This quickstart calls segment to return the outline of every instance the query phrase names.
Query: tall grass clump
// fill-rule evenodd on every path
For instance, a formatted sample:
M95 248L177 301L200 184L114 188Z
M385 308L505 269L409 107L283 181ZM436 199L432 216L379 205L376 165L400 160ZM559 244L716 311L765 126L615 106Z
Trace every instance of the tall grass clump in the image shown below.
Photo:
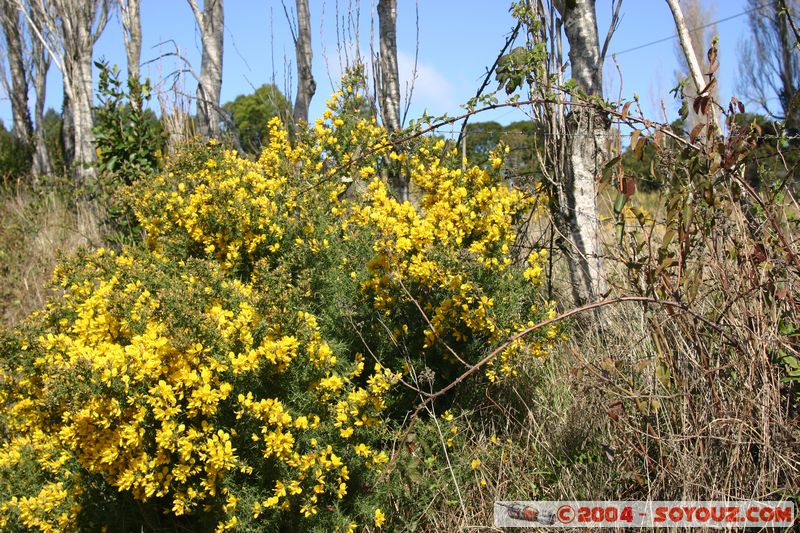
M47 189L36 190L22 183L15 185L8 183L0 187L0 218L3 222L0 226L0 322L6 326L12 326L20 322L33 311L42 308L51 292L48 288L53 271L62 255L69 255L82 246L98 246L102 243L104 231L96 208L89 203L76 200L55 190Z

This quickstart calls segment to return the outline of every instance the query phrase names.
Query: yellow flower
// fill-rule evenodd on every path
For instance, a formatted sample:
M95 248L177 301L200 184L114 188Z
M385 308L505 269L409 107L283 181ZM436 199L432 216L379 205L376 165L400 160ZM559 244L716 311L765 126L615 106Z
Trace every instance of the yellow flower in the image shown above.
M313 515L317 514L317 509L316 505L312 505L307 503L302 506L301 507L300 511L303 515L305 517L309 517Z
M385 522L385 518L386 519L384 514L379 507L375 511L374 516L374 518L375 526L380 529Z
M370 453L370 448L366 445L363 443L358 443L354 448L355 453L359 456L367 457Z
M471 461L470 465L473 470L475 470L482 464L481 460L476 458Z

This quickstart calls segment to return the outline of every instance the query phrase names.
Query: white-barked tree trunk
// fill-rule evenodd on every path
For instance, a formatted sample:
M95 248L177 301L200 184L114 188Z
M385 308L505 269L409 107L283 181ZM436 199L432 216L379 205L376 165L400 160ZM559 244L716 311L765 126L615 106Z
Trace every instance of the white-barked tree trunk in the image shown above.
M310 13L308 0L296 0L297 22L297 31L294 37L298 76L297 89L293 112L293 119L295 123L308 122L309 105L316 91L316 84L312 71L312 61L313 57L311 41L311 34Z
M581 305L595 300L607 292L607 285L603 267L600 234L600 222L596 203L597 189L597 179L600 175L606 158L606 146L610 125L607 118L590 105L573 105L567 119L567 159L561 186L557 192L559 211L556 215L557 222L565 238L573 295L576 304ZM570 47L569 55L571 72L577 90L590 97L603 97L601 56L598 36L594 0L563 0L554 3L562 17L565 31Z
M197 132L202 138L220 137L223 119L221 112L220 101L222 82L224 21L224 9L223 0L204 0L202 12L199 7L196 0L187 0L193 12L201 35L202 49L201 67L196 94L197 120Z

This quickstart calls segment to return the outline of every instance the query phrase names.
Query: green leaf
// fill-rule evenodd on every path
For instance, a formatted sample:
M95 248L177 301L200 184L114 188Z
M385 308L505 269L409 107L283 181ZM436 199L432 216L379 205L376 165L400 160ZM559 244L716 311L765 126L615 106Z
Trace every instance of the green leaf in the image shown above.
M781 320L778 325L778 329L781 334L789 336L796 335L798 332L796 326L791 323L784 320Z
M627 200L626 196L622 194L618 194L615 201L613 208L615 215L619 216L621 213Z
M673 240L675 238L676 232L676 231L672 229L668 229L664 234L662 241L662 245L665 247L669 245Z
M663 362L659 362L656 368L656 376L659 381L665 388L669 388L671 375L668 366Z
M785 356L782 360L782 362L796 371L800 371L800 361L794 356Z

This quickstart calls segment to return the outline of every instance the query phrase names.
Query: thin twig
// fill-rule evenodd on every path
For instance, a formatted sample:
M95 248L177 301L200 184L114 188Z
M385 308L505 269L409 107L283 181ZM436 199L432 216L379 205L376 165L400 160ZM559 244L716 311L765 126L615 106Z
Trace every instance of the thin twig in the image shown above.
M380 360L377 357L371 349L363 336L360 331L349 315L348 320L356 333L359 337L363 344L365 348L373 359L377 364L381 364ZM416 387L405 382L402 378L398 378L398 381L403 385L414 392L422 396L428 396L430 393L421 390Z
M622 0L617 0L610 23L609 28L604 41L600 55L597 69L601 71L606 57L609 45L614 34L619 25L620 19L620 9L622 4ZM614 0L612 0L612 7L614 4Z
M472 368L472 366L461 358L438 334L435 328L418 302L407 289L403 283L401 278L399 276L394 279L400 284L400 286L407 296L417 308L430 328L437 340L442 343L445 347L457 360L468 368Z

